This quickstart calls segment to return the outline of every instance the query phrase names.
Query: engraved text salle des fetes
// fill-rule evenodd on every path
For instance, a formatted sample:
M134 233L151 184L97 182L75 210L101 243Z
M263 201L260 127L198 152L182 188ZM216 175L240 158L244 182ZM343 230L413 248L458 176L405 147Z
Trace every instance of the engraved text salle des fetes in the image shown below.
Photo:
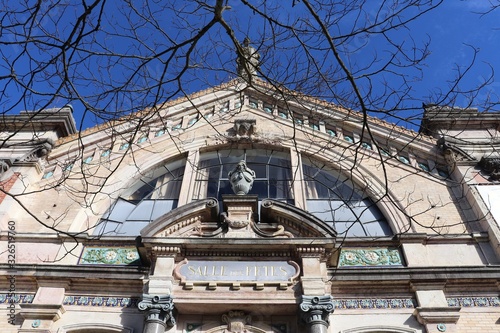
M187 281L288 281L298 273L296 267L288 262L282 261L262 261L260 262L252 261L190 261L180 267L179 272Z

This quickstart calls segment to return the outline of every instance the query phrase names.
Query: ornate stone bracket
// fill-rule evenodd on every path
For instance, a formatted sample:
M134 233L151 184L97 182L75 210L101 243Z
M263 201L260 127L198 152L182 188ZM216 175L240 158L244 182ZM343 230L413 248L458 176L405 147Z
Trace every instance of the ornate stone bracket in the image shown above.
M449 164L453 164L457 162L467 162L478 161L475 157L469 154L463 149L459 145L464 143L458 140L447 137L442 137L437 141L437 145L444 155L446 159Z
M9 159L2 159L4 160L0 160L0 175L9 170L9 169L12 165L12 161Z
M334 305L333 300L331 295L326 295L322 296L302 296L302 301L300 305L301 318L309 328L309 332L325 332L329 325L329 316L334 310Z
M425 326L428 332L449 332L455 332L456 327L455 327L460 317L460 307L418 307L415 314L417 318L418 322Z
M234 127L233 127L236 136L245 137L250 137L256 133L256 119L236 119L234 123Z
M251 316L242 311L230 311L222 316L222 321L228 325L226 330L224 330L224 333L243 333L248 331L244 328L247 324L251 324Z
M328 250L321 246L301 246L296 248L296 252L299 254L301 258L319 258L320 262L324 262L328 260L331 254L331 251L326 251Z
M227 134L225 137L226 140L230 142L239 142L237 143L246 142L252 142L261 141L263 139L259 133L257 133L256 119L236 119L232 128L228 130Z
M489 180L497 181L500 180L500 157L490 158L492 157L487 157L483 156L479 162L478 165L482 170L490 174Z
M145 333L147 330L147 326L157 326L170 327L174 326L176 322L173 313L174 307L173 298L169 295L157 296L159 295L144 295L142 301L138 305L139 310L143 311L147 311L145 322Z

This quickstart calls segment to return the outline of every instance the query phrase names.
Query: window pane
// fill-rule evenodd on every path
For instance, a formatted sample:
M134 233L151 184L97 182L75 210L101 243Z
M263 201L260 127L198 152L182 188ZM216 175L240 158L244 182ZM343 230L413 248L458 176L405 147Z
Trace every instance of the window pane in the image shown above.
M269 196L270 198L281 199L289 199L293 198L291 194L291 186L290 181L282 181L270 180L269 183Z
M348 237L355 236L383 236L392 235L392 232L388 224L383 215L375 204L347 178L338 174L336 171L328 169L324 164L313 161L304 156L303 161L304 161L303 170L305 179L304 184L307 201L308 210L317 217L332 224L338 234L347 233Z
M151 218L153 220L169 212L173 209L177 207L177 200L155 200L154 202L154 206L152 212Z
M196 186L194 198L202 198L204 186L210 187L207 194L214 190L212 195L220 199L222 194L233 194L228 178L228 173L233 170L238 163L242 160L246 160L248 167L256 173L256 178L254 181L253 187L248 194L257 194L259 198L290 199L291 195L289 180L291 177L289 155L285 153L277 152L266 150L222 150L222 151L206 153L199 157L201 161L197 173L197 179L209 179L209 185L198 184ZM214 166L210 170L203 171L209 164Z
M144 200L139 203L134 210L127 218L129 220L149 221L151 220L151 216L154 204L154 200Z
M249 193L250 194L257 194L261 199L268 198L268 186L267 181L255 181L252 188Z

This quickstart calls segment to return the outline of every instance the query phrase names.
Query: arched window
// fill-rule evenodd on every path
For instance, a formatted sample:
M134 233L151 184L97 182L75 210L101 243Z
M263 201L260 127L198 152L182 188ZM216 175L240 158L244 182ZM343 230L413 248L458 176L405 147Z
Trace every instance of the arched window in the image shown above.
M138 235L140 230L153 220L176 208L178 203L185 165L185 160L179 160L169 163L140 178L133 186L123 193L103 217L94 232L95 235L121 236L134 236Z
M325 164L304 156L303 161L304 185L306 196L308 211L329 224L336 230L339 236L351 236L355 237L374 236L385 236L392 235L392 231L381 212L364 191L358 188L352 183L351 179L340 173Z
M259 199L271 198L293 204L293 196L291 184L292 180L290 161L289 154L281 152L268 150L220 150L201 154L199 166L197 170L195 187L193 199L200 199L210 197L214 197L220 200L223 194L233 194L228 178L228 174L237 164L240 160L245 160L248 167L256 172L256 178L252 188L248 194L258 195Z
M304 179L300 189L306 196L307 210L314 215L332 226L341 237L375 237L392 235L392 231L381 212L364 191L355 185L348 176L337 171L328 164L303 156L303 163L302 167ZM192 200L197 200L213 197L222 202L223 194L233 194L228 177L229 172L242 160L246 161L247 166L257 174L252 188L248 194L258 196L259 201L269 198L293 205L295 204L293 191L295 175L292 171L289 153L275 150L255 149L248 150L226 149L201 153L198 165L194 167L195 176L193 184L184 184L191 186ZM140 178L131 188L124 192L104 216L95 232L98 235L135 236L150 222L177 207L186 160L178 160L167 164Z

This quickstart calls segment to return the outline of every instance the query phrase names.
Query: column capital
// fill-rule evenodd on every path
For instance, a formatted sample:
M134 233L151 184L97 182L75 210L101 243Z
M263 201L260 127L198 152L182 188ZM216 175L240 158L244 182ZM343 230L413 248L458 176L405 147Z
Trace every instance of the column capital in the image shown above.
M176 322L173 314L174 306L173 298L169 295L151 295L147 294L143 295L143 299L138 305L139 310L143 311L147 311L146 324L150 323L154 323L159 324L165 327L167 326L171 327L175 325Z
M329 316L334 310L334 306L333 299L331 295L318 296L307 296L303 295L300 305L301 317L307 325L312 325L319 324L328 327L329 325Z

